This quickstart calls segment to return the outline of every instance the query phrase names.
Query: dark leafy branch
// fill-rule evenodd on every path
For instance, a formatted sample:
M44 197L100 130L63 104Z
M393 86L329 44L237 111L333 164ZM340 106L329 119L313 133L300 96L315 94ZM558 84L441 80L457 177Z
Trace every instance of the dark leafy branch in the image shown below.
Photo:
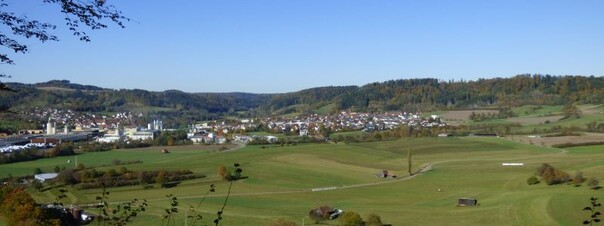
M590 215L589 219L584 221L583 222L584 225L592 225L601 221L600 216L601 216L601 212L597 210L601 207L602 203L598 202L598 198L593 197L589 200L591 201L591 206L588 206L583 209L585 211L589 211Z
M211 183L210 188L205 194L198 204L196 208L195 208L192 206L189 207L189 212L193 214L187 217L190 218L192 219L191 225L195 225L197 222L202 220L204 218L203 217L200 212L199 214L199 209L207 197L210 192L215 192L215 185Z
M223 213L227 203L230 196L232 186L234 181L241 178L242 169L240 168L240 164L238 163L234 163L235 170L235 174L230 176L229 183L229 187L223 205L219 211L217 212L217 216L215 220L212 222L214 222L216 226L218 226L221 220L223 219L222 216Z

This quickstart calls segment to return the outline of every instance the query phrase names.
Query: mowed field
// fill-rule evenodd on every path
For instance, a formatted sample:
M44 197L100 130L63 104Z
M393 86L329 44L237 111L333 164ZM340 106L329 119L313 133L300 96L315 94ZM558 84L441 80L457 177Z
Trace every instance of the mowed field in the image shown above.
M122 202L135 198L148 200L150 208L142 215L135 218L131 225L160 225L163 210L169 207L168 194L173 194L179 198L179 212L176 216L176 225L184 225L185 213L190 205L196 206L211 184L216 184L216 193L212 193L201 206L204 218L203 225L211 225L217 211L225 200L228 183L219 180L215 169L220 165L230 166L234 163L240 163L244 174L250 178L235 182L220 225L264 225L281 218L309 225L308 210L324 205L359 213L363 218L372 212L380 215L384 223L395 225L578 225L589 216L582 208L588 205L590 196L602 198L603 191L568 185L547 186L543 183L530 186L525 183L539 165L546 162L573 175L577 171L582 171L585 177L602 180L604 176L604 154L599 146L563 150L524 144L500 138L472 137L439 138L402 139L397 141L351 144L315 144L265 148L255 146L224 152L184 147L172 148L170 154L162 154L155 148L113 151L78 155L78 161L88 166L110 165L113 159L128 160L142 160L143 164L125 166L131 170L188 169L196 173L206 174L206 178L184 182L176 187L144 189L139 186L110 189L110 202ZM16 176L33 172L33 166L39 166L48 171L57 164L62 164L73 158L62 157L0 166L0 172L5 175L10 173ZM100 190L70 190L67 203L93 203ZM423 166L431 166L431 170L407 179L407 150L412 150L414 171ZM31 192L39 202L53 201L57 188L42 192ZM477 198L480 205L476 207L456 207L457 199L464 197ZM376 178L375 174L385 169L396 172L399 179ZM312 192L313 188L335 187L335 190ZM506 162L524 163L524 166L501 166ZM106 166L96 168L101 170L118 167ZM326 221L335 226L338 221Z

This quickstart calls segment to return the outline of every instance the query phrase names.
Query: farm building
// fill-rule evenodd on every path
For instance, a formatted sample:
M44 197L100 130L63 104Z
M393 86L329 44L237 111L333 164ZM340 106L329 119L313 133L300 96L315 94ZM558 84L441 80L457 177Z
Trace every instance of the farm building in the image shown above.
M477 206L478 204L477 199L473 198L459 198L458 201L458 206Z
M35 179L40 181L41 182L45 182L46 180L50 180L55 178L59 175L56 173L45 173L41 174L36 174L34 177Z

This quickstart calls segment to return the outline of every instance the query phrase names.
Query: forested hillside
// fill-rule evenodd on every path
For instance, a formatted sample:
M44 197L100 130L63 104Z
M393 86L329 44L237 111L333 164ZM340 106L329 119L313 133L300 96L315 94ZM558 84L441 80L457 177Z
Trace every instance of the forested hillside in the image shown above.
M454 108L458 109L488 107L511 106L518 106L526 104L547 105L558 105L570 102L583 103L601 103L604 99L604 77L533 75L526 74L508 78L481 79L477 81L443 81L431 78L394 80L378 83L373 83L358 87L328 87L306 90L277 96L262 107L269 109L274 109L293 105L319 103L333 104L333 110L353 109L357 111L380 111L403 110L411 111L424 110L434 110L446 108Z
M282 94L216 93L187 93L175 90L156 92L136 89L132 90L121 89L119 90L105 89L93 86L74 84L64 80L33 84L10 83L9 85L18 92L0 92L0 106L18 110L36 107L49 107L82 111L102 112L135 111L160 113L165 115L182 116L191 120L200 120L238 112L247 112L243 115L271 114L284 109L291 109L286 113L311 111L327 106L330 111L346 110L365 111L390 111L394 110L421 111L449 108L457 109L508 106L518 106L526 104L545 105L557 105L569 103L604 103L604 77L533 75L519 75L511 78L503 78L481 79L477 81L443 81L431 78L417 79L404 79L373 83L362 86L322 87ZM291 106L306 106L296 108Z
M132 90L122 89L118 90L104 89L97 87L69 83L69 81L62 80L35 84L8 83L9 86L18 92L0 92L0 105L7 107L14 111L27 110L33 108L48 108L69 109L77 111L100 112L112 112L129 111L179 116L183 116L192 120L198 120L206 118L214 118L226 113L232 113L240 111L248 111L268 101L273 96L266 94L231 93L187 93L175 90L171 90L160 92L155 92L137 89Z

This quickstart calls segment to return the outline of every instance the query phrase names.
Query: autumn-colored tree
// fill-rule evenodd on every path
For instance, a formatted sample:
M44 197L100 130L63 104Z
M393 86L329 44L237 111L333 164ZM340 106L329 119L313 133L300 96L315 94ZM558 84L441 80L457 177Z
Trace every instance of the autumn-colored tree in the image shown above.
M567 106L566 104L562 110L562 111L564 115L564 118L580 118L581 116L581 112L574 103L568 103Z
M156 183L161 184L165 183L166 181L167 183L167 178L168 180L165 170L164 172L163 170L159 172L156 177Z
M557 184L569 182L571 180L570 175L561 170L557 169L546 163L543 163L537 170L537 174L543 177L543 179L548 185L552 185Z
M223 165L221 165L217 167L218 175L224 180L230 180L231 176L231 174L229 170Z
M583 176L583 173L581 171L577 171L575 175L572 180L572 183L576 185L580 185L581 184L586 180Z
M40 215L40 211L32 197L22 188L18 187L13 189L7 193L3 195L3 199L0 205L0 212L7 218L9 225L36 225L36 218Z
M167 136L167 145L169 146L173 146L174 144L174 137L171 136Z

